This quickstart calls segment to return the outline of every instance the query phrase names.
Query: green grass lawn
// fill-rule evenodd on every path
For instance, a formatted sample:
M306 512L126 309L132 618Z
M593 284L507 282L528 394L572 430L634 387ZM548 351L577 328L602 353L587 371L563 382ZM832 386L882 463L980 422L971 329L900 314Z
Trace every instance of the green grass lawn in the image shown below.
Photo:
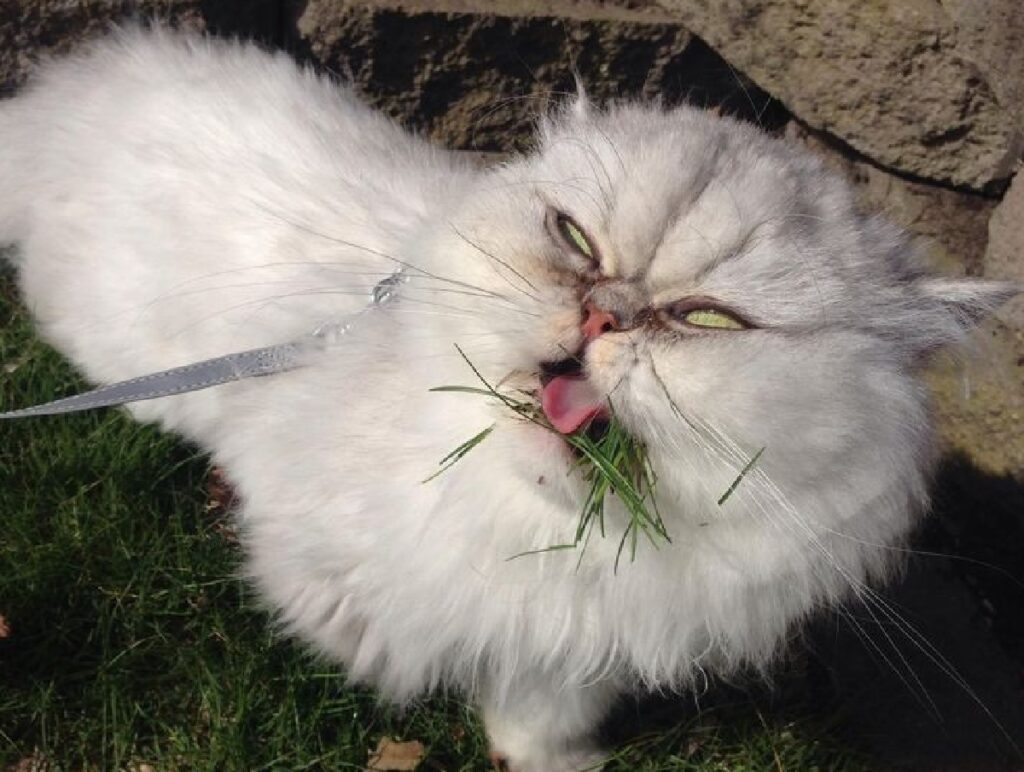
M378 704L372 692L347 687L339 670L315 659L292 642L276 635L255 598L235 576L240 553L222 516L208 507L206 459L194 449L109 409L70 417L0 422L0 612L11 629L0 642L0 771L34 756L44 769L218 769L362 769L381 736L420 741L426 746L423 770L487 770L485 740L473 711L456 697L436 697L400 711ZM734 695L724 703L697 713L691 699L624 711L612 733L620 738L612 770L787 770L867 770L873 766L827 737L828 718L790 705L780 709L764 697ZM33 338L25 313L17 303L11 272L0 272L0 410L31 404L74 392L84 386L56 354Z

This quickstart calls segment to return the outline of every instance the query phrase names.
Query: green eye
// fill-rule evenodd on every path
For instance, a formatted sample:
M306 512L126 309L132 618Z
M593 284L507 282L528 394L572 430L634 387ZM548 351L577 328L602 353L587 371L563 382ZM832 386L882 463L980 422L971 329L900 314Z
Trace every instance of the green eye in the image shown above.
M590 242L582 230L571 218L563 214L559 214L556 221L557 227L561 235L570 245L575 247L579 252L591 260L596 260L595 251Z
M697 308L679 315L683 322L695 327L710 329L733 330L743 330L749 328L746 324L735 317L725 312L710 308Z

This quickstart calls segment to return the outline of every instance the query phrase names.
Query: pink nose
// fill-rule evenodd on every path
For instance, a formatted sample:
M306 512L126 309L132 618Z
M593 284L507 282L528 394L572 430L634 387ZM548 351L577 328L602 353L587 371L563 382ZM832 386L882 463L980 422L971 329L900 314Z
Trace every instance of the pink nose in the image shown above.
M618 324L614 315L591 302L587 302L584 307L584 312L581 329L587 341L594 339L605 333L618 329Z

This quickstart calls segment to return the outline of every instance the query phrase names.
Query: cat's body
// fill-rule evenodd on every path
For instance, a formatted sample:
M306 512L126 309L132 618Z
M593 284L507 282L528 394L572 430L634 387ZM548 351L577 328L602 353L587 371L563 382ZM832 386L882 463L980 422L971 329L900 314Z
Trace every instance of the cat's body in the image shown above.
M928 279L898 231L855 214L847 188L793 148L693 109L622 107L599 113L581 101L545 125L538 154L481 172L376 117L344 90L255 49L132 31L77 60L49 67L26 94L0 107L0 241L17 241L21 286L43 334L97 382L113 381L225 353L292 340L366 307L374 285L403 266L397 299L359 316L349 333L297 371L137 405L133 412L201 443L237 486L250 574L288 629L347 666L349 673L401 701L444 683L462 689L481 705L495 752L519 770L576 769L591 759L589 735L615 695L640 686L686 688L700 673L766 665L799 619L891 568L895 546L924 506L932 452L926 399L915 370L926 352L957 339L971 320L1006 294L1003 287ZM492 382L540 392L540 365L582 352L585 372L625 426L648 444L671 546L639 542L636 559L615 561L625 516L613 506L606 537L592 536L586 549L511 556L572 541L586 489L564 441L483 397L429 391L441 385L480 385L455 346ZM679 299L709 299L736 312L753 328L740 331L697 329L652 315ZM601 255L600 272L551 231L551 211L571 213ZM491 435L447 472L423 483L450 450L493 423ZM587 309L599 301L624 329L586 331ZM718 500L759 448L764 455L724 503Z

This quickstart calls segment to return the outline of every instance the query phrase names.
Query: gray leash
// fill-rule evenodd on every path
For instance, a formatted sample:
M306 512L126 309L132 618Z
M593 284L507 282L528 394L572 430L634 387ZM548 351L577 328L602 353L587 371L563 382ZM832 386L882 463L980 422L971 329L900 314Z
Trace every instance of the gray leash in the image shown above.
M73 396L26 408L0 413L0 419L11 419L38 416L63 414L151 399L189 392L246 378L268 375L293 369L298 366L300 355L306 347L297 342L239 352L115 383Z
M103 386L84 393L21 409L0 413L0 420L64 414L191 392L234 381L284 372L303 366L304 354L334 343L350 330L356 318L372 308L382 306L394 298L398 286L407 279L401 269L377 284L372 291L367 307L341 322L325 324L303 339L277 345L233 353Z

